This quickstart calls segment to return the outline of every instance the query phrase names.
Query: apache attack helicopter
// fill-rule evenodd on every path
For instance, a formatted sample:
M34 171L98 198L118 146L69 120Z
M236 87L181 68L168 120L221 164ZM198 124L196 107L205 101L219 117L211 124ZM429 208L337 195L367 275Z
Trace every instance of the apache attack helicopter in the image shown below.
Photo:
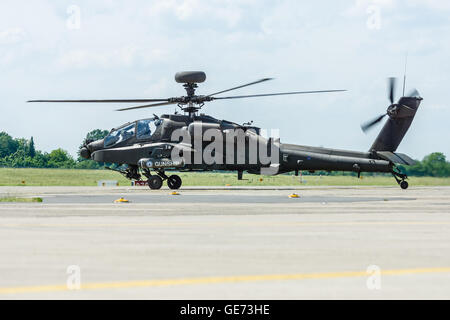
M388 115L388 119L368 152L360 152L280 143L279 139L267 138L262 135L260 128L253 126L251 122L241 125L225 120L220 120L198 112L205 103L216 100L299 94L337 92L346 90L301 91L250 95L215 97L220 94L270 80L270 77L207 95L195 95L197 84L205 81L206 77L204 72L196 71L180 72L175 75L175 81L182 84L188 95L163 99L66 100L33 100L27 102L124 103L148 103L143 105L117 109L120 111L168 105L177 105L185 114L166 114L130 122L115 128L103 139L95 141L86 141L80 151L82 157L99 162L126 165L124 169L113 169L131 180L140 180L142 175L148 179L148 184L151 189L160 189L165 179L170 189L179 189L182 183L181 178L177 175L167 175L166 171L205 171L216 170L237 171L240 180L244 171L253 174L262 174L266 168L267 174L280 174L294 171L297 176L301 169L312 173L317 170L334 171L354 171L360 176L361 172L380 172L391 173L402 189L408 189L407 176L396 170L396 164L411 165L416 162L404 154L395 152L407 131L422 100L416 90L394 103L395 79L390 77L389 92L390 103L386 113L363 125L364 132ZM212 161L196 156L215 141L215 147L209 150ZM228 140L223 137L231 133L238 132ZM256 156L250 153L252 146L256 146ZM261 151L267 152L264 159L261 155Z

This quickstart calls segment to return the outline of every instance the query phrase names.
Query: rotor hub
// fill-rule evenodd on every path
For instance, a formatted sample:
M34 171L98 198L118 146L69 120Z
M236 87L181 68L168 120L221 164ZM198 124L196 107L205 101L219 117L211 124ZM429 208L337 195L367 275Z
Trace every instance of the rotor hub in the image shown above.
M198 87L196 83L185 83L183 86L185 89L187 93L188 97L193 97L195 95L195 91L197 87Z
M388 107L387 112L388 116L392 117L396 115L397 115L399 105L397 104L393 104Z

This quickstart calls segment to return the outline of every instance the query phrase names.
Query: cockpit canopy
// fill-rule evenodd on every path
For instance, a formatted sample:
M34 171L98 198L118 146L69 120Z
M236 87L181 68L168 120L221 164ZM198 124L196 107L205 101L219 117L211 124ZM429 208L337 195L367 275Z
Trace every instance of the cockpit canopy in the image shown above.
M144 119L123 125L117 128L112 129L108 136L104 140L104 147L111 147L119 144L132 138L136 138L138 140L145 139L149 139L155 131L157 127L161 124L162 120L153 118L151 119Z

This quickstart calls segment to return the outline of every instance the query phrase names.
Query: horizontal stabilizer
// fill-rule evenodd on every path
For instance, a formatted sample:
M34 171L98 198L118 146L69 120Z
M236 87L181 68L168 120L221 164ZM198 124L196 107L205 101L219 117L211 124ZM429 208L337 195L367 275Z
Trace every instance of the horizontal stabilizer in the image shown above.
M400 153L396 153L388 151L377 151L376 154L381 158L390 162L398 164L411 165L413 165L417 162L408 156L404 154Z

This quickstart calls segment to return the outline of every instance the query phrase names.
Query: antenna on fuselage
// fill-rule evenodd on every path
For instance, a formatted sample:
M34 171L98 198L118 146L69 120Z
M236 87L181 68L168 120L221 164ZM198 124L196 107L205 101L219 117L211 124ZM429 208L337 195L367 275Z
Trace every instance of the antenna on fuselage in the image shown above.
M403 92L402 96L406 95L405 94L406 81L406 77L407 65L408 53L406 53L405 62L404 74L403 85Z

